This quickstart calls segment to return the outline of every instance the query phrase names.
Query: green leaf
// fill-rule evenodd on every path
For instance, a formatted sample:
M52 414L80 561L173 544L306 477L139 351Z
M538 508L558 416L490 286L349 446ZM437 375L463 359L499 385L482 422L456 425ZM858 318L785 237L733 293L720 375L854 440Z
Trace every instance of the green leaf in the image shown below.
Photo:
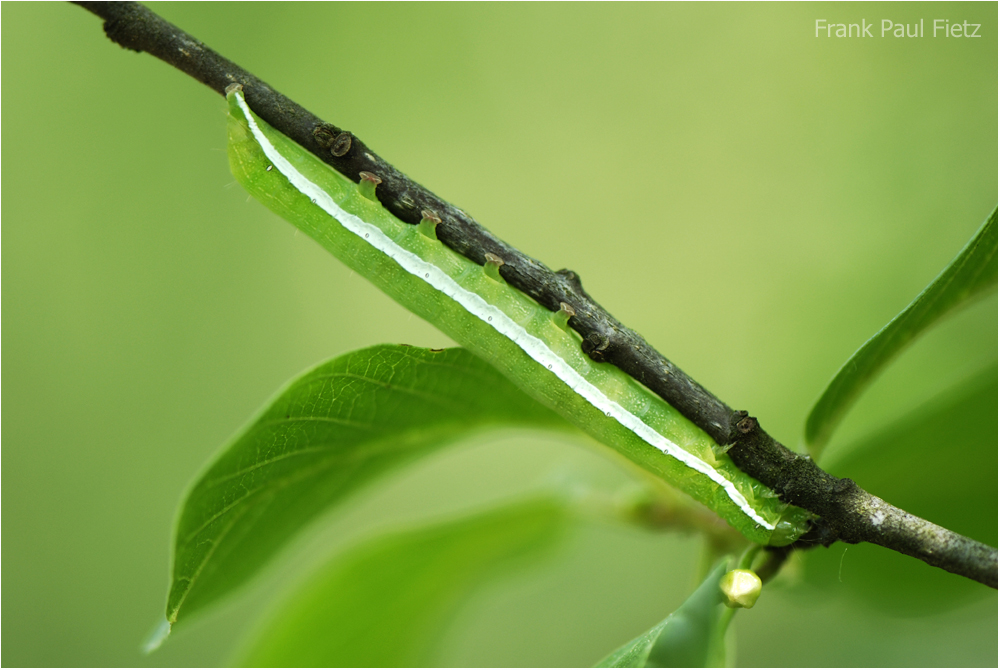
M995 363L929 402L886 429L864 439L827 468L833 474L852 477L862 488L916 515L990 545L997 546L997 443L998 369ZM868 606L903 614L928 614L984 596L996 598L996 592L972 581L929 566L915 559L870 544L817 548L806 553L806 578L810 583L859 598Z
M183 502L175 530L172 577L166 612L169 623L187 618L247 581L306 524L344 499L346 495L389 470L416 459L473 430L499 425L568 426L561 418L528 397L487 364L463 349L429 350L399 345L381 345L343 355L324 363L294 380L220 453L194 483Z
M810 412L805 426L805 439L811 455L816 460L838 424L855 400L884 367L914 339L946 314L996 285L998 273L997 248L997 212L996 208L969 242L946 268L900 313L856 351L837 373Z
M723 558L688 599L666 619L648 631L617 650L601 661L596 667L634 668L639 667L725 667L724 633L733 612L723 607L719 582L726 571L728 560Z
M248 651L241 654L242 665L261 667L405 667L432 665L442 636L468 594L479 584L497 580L511 569L542 558L565 533L569 516L565 505L552 499L537 499L448 522L375 539L352 548L318 571L268 617L268 623L258 631Z

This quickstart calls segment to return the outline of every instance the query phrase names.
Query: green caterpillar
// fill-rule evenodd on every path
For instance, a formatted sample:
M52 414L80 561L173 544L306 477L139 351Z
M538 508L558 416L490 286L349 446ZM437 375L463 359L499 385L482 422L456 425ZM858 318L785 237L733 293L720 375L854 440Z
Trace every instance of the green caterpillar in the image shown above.
M405 224L384 209L374 196L377 176L364 174L357 185L255 116L245 102L240 85L227 88L229 108L229 155L232 174L255 198L318 241L327 250L415 314L432 323L451 338L494 365L532 397L549 406L589 434L709 507L755 543L781 545L794 541L807 528L809 513L781 502L773 491L740 471L711 438L669 405L616 367L591 361L581 351L579 336L566 326L574 308L564 303L559 312L551 312L504 282L498 271L504 260L490 255L483 267L449 249L435 238L436 214L425 210L420 225Z

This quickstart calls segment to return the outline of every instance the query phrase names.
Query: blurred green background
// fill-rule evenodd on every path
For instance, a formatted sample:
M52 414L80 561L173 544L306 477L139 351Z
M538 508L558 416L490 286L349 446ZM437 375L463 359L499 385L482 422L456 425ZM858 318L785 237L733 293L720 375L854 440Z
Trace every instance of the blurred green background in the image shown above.
M351 130L406 173L474 215L497 235L551 266L574 268L596 300L732 406L749 408L775 436L794 446L811 404L843 361L922 289L964 244L997 203L997 4L535 5L151 4L156 11L329 121ZM449 450L359 495L246 592L144 658L138 644L163 614L172 516L186 484L213 453L286 380L319 360L381 341L445 347L447 339L397 306L247 196L227 172L224 99L148 55L124 51L106 40L96 17L67 3L2 4L3 23L3 371L3 665L222 665L271 599L323 550L419 519L512 496L569 472L613 487L625 479L601 458L565 439L515 433L488 437ZM700 545L694 537L582 525L557 559L474 594L451 632L443 664L588 665L667 615L691 590ZM901 558L916 579L943 580L964 595L918 608L874 607L858 596L862 557L878 548L837 546L805 558L737 620L740 665L996 665L997 594ZM864 396L831 446L832 463L859 439L997 359L997 301L994 293L925 336ZM872 39L815 39L815 19L875 23ZM928 28L935 18L982 23L980 39L933 39ZM927 25L923 39L878 37L883 19ZM986 472L986 502L996 458L991 446L968 466ZM890 465L899 480L908 477L906 455ZM990 505L964 513L996 519Z

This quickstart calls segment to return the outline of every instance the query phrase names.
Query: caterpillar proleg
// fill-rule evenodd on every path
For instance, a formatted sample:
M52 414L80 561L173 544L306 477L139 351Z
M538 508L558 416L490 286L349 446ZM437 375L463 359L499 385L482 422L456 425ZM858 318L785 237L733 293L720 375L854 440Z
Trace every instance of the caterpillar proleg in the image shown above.
M392 298L498 368L528 394L552 408L593 437L705 504L756 543L778 545L792 543L807 527L808 512L782 503L771 491L736 468L715 442L676 410L616 367L591 361L580 349L580 338L565 325L574 308L570 304L553 313L505 283L498 271L504 260L493 256L482 267L438 242L434 229L439 218L427 210L420 225L401 223L374 198L378 176L364 174L357 185L253 115L238 85L227 90L229 109L229 157L233 175L258 200L308 234L355 271L369 279Z

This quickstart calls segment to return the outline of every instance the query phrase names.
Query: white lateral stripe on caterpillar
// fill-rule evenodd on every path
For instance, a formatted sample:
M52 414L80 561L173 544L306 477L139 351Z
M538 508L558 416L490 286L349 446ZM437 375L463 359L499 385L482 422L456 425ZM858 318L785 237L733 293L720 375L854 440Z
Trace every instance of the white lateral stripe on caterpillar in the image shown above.
M459 304L470 314L490 326L513 342L534 360L546 368L588 403L632 432L648 444L708 477L723 488L730 499L749 517L768 530L776 528L756 512L736 486L710 465L666 438L599 390L553 351L541 340L532 335L503 312L485 301L481 296L465 289L438 268L398 245L377 227L342 209L327 192L304 176L276 149L257 124L241 92L236 92L236 98L254 137L266 156L296 189L325 211L345 228L391 258L409 273L423 280Z

